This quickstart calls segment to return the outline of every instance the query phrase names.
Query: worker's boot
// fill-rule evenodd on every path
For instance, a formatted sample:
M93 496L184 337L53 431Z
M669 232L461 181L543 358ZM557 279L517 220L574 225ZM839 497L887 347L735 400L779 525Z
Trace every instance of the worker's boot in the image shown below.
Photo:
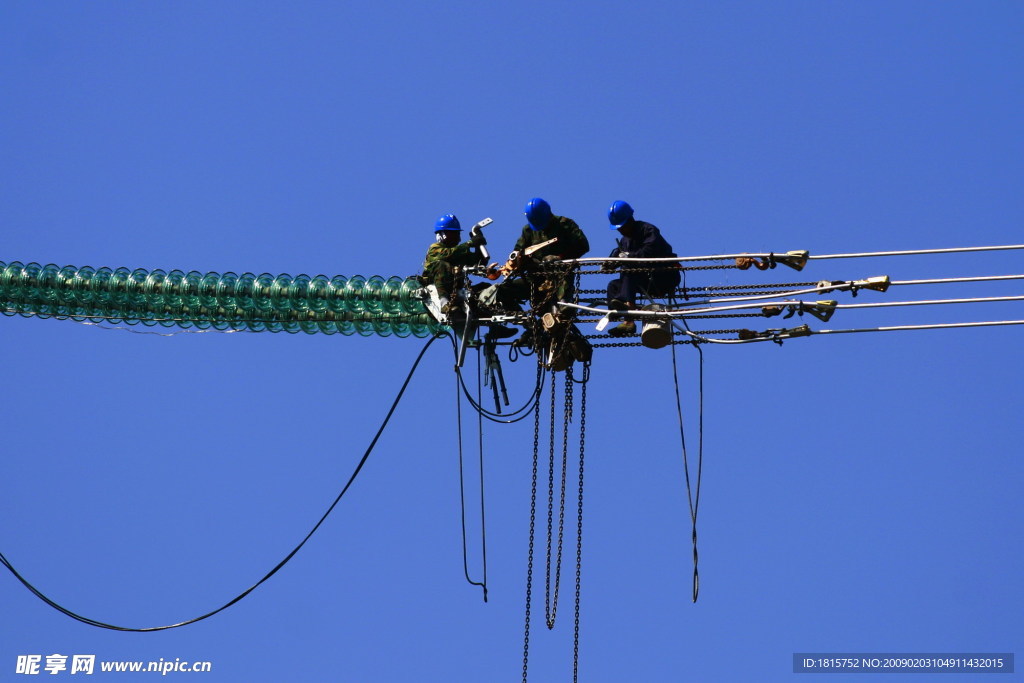
M636 323L631 320L626 320L608 331L608 335L615 337L631 336L636 334L637 330Z
M457 293L452 295L451 297L448 297L443 294L439 293L439 297L442 303L441 310L443 314L449 315L456 311L462 310L461 309L462 300Z
M515 336L519 330L500 324L491 324L487 333L486 336L489 340L497 340L509 338Z

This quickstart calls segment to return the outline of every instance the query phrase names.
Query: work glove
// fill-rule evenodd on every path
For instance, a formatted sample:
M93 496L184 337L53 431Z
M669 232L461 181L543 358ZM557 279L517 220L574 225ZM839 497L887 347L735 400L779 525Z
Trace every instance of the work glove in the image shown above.
M557 255L550 254L545 256L541 259L541 263L549 263L560 260Z
M487 243L482 233L471 233L469 241L472 246L479 246Z

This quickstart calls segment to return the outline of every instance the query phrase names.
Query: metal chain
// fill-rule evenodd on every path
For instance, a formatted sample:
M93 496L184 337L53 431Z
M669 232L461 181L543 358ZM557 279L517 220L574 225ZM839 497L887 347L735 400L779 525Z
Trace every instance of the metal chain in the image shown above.
M583 513L584 469L586 422L586 393L590 364L584 364L583 379L581 383L580 414L580 442L579 465L577 537L574 616L573 671L573 682L578 683L580 612Z
M742 329L721 329L719 330L705 330L695 331L694 333L703 336L715 334L738 334ZM607 334L592 334L590 335L584 335L585 338L590 339L605 339L612 338ZM626 335L635 337L640 335L636 334L637 335Z
M545 564L545 616L549 629L551 628L549 615L551 600L551 573L553 526L554 471L555 467L555 406L556 372L551 372L551 390L549 436L548 494L547 525L547 540Z
M629 267L617 268L610 273L602 270L599 265L597 269L585 269L582 263L576 272L587 275L596 274L610 274L620 272L626 273L645 272L650 272L669 268L633 267ZM721 265L688 266L678 269L684 271L699 271L716 270L739 269L735 264L719 264Z
M720 297L745 296L765 295L771 296L784 294L787 289L792 289L792 287L779 288L783 291L769 289L755 290L757 289L743 290L738 286L734 287L681 289L677 292L678 298L684 302L694 297L699 297L708 296L713 293ZM803 286L814 286L818 283L809 283ZM765 287L765 285L756 285L756 287ZM802 286L796 283L795 287Z
M782 290L815 286L818 282L792 282L794 283L730 285L680 287L675 290L676 294L681 294L683 299L699 295L703 292L718 292L720 296L738 295L768 295L777 294L777 290ZM594 289L580 290L580 294L605 294L606 290ZM749 291L761 289L766 291Z
M534 427L532 465L532 476L529 532L528 567L526 585L525 617L523 663L523 683L527 683L528 675L529 645L532 589L534 550L537 483L539 452L539 432L540 396L534 406Z
M746 290L761 288L765 288L786 289L813 286L818 282L792 282L790 283L758 284L708 286L693 288L711 291Z
M732 314L716 314L710 315L686 316L687 320L704 319L736 318L755 317L766 317L761 313L736 313Z
M573 383L570 370L567 369L565 375L565 387L562 436L562 461L558 526L556 560L553 596L546 607L546 625L549 630L553 629L555 624L559 597L563 547L566 494L568 452L568 427L572 420L573 408ZM548 580L550 586L550 550L549 548L548 566Z
M644 345L640 342L610 342L606 343L592 343L591 346L595 348L615 348L640 347ZM702 342L695 340L674 340L668 343L671 345L694 344L702 343Z

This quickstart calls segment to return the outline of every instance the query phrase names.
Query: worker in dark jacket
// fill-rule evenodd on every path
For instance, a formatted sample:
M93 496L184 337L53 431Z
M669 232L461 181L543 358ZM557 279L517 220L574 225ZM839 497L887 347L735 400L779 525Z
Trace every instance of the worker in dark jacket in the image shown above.
M607 262L605 271L625 268L620 276L609 283L607 291L609 310L625 310L635 308L637 296L642 294L650 298L671 295L681 280L681 272L676 262ZM620 232L616 248L611 251L610 258L676 258L671 246L664 238L657 227L649 223L635 219L632 207L626 201L615 201L609 209L608 214L611 229ZM627 320L608 332L615 337L636 334L636 324L631 320Z

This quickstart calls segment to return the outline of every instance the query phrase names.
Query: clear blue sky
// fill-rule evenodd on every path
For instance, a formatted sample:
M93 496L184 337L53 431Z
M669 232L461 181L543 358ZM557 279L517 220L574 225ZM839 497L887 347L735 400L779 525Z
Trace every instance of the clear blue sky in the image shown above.
M491 215L490 243L498 254L512 248L526 199L539 194L586 229L597 256L613 246L603 212L620 198L662 229L680 255L798 249L827 253L1020 243L1023 220L1024 5L1014 2L458 2L119 3L5 2L0 8L0 260L115 267L404 276L417 272L437 215L453 211L467 224ZM591 384L581 631L581 681L770 681L790 679L793 651L1022 652L1021 327L825 337L707 350L700 601L691 605L689 527L667 351L601 349ZM213 609L262 576L305 534L347 479L423 342L413 339L257 334L146 336L21 317L1 319L4 446L0 466L0 550L45 593L86 616L133 627L172 623ZM158 634L120 634L78 624L45 606L5 572L0 579L0 680L13 679L18 654L95 654L99 660L209 660L214 672L176 677L223 681L515 681L521 674L531 427L487 428L489 604L462 578L450 355L436 343L361 477L324 527L285 569L240 604L198 625ZM690 281L714 284L890 275L893 279L1022 273L1021 252L813 263L804 273L695 273ZM1022 318L1019 303L837 313L832 327ZM556 631L534 631L530 672L534 681L570 680L572 590L565 590ZM861 300L1021 294L1019 285L905 288ZM688 421L695 422L696 354L685 347L680 355ZM523 361L504 368L514 399L526 396L534 371Z

